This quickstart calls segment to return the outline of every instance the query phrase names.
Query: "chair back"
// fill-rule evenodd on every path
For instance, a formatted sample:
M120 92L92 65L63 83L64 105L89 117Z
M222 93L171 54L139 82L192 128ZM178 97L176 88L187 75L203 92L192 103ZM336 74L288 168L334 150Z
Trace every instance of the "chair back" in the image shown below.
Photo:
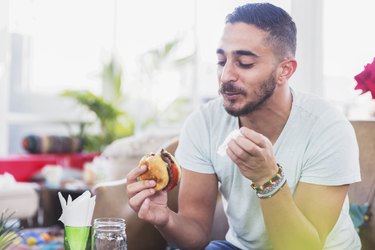
M362 204L369 202L369 213L374 215L375 213L374 195L375 181L375 121L351 121L355 131L359 147L359 156L362 181L351 185L349 189L349 198L351 203ZM371 249L375 249L375 218L370 217L367 223L360 230L360 235L363 247L361 248L364 250Z

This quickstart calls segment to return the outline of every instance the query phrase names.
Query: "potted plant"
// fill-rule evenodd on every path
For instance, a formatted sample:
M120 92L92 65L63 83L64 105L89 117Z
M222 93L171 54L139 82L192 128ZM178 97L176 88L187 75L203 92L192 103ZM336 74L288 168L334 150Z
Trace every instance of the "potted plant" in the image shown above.
M10 219L13 214L13 213L9 215L6 215L7 211L3 212L2 213L0 219L0 249L6 249L13 243L20 239L19 231L20 230L14 226L16 222L10 223Z

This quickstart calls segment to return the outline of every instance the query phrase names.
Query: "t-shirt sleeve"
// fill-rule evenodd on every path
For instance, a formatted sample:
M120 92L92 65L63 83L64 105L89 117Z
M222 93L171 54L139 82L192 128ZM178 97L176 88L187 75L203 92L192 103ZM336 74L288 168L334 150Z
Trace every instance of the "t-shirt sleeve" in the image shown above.
M359 164L359 151L354 129L348 121L338 121L327 126L321 125L324 128L320 128L313 131L306 153L307 158L303 167L301 179L302 182L324 185L340 185L353 183L361 180Z
M214 173L214 171L210 157L210 138L207 119L203 112L201 108L190 115L187 119L181 131L179 142L175 155L175 156L181 167L186 169L191 170L196 172L209 174Z

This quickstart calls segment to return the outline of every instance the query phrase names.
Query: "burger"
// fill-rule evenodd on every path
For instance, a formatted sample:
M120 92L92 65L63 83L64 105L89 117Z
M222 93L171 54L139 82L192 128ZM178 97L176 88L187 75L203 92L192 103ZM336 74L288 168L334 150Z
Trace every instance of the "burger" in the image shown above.
M174 157L170 153L163 149L158 153L151 153L144 156L139 162L138 166L146 165L148 170L137 178L138 181L143 180L153 180L156 182L155 191L169 191L175 187L178 183L180 179L181 173L181 169Z

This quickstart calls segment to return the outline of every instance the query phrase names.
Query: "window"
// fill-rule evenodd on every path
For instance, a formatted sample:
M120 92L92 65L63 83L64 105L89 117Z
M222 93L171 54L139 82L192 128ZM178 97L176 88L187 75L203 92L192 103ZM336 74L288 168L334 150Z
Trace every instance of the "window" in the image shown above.
M26 89L32 93L58 93L65 89L89 89L98 92L101 86L96 75L99 71L101 58L113 48L114 20L113 16L114 6L114 1L85 0L76 1L72 0L62 1L22 0L11 0L10 5L10 24L12 59L12 71L11 78L12 84L16 84L19 88Z
M375 55L375 32L373 32L373 11L375 8L375 2L371 0L347 1L332 0L328 1L322 1L324 13L323 18L323 71L325 91L326 96L340 104L350 118L358 118L363 119L369 117L371 106L371 95L368 93L362 96L358 96L360 92L354 90L356 83L354 76L361 72L366 64L371 63Z
M114 54L124 68L124 92L127 99L126 108L134 118L138 126L156 112L160 112L177 97L184 96L190 98L196 104L217 94L216 63L215 51L224 23L224 18L235 6L248 2L244 0L228 1L208 0L204 1L144 0L137 1L101 0L60 1L28 0L7 0L0 3L0 27L8 27L9 34L0 33L4 41L9 41L9 46L0 43L0 81L7 84L0 89L10 94L2 95L0 115L7 117L6 124L0 127L0 135L6 135L9 145L0 149L0 154L7 152L20 153L19 140L27 133L44 131L50 133L71 133L65 127L55 124L66 119L73 123L81 120L86 111L78 109L76 104L58 95L61 91L67 89L88 89L97 93L104 92L100 72L104 63ZM371 103L369 95L360 96L354 89L355 83L354 78L375 55L375 33L371 31L372 14L375 4L373 0L346 1L332 0L328 1L316 0L275 0L271 2L284 8L292 15L298 26L297 58L299 62L297 73L290 82L295 88L310 91L336 101L344 110L349 117L367 117ZM148 56L151 50L160 51L168 42L178 41L175 51L166 59L161 57L151 66ZM176 71L172 63L190 55L190 61ZM12 58L8 63L5 54Z
M163 108L184 90L191 95L191 68L184 69L186 77L182 77L171 70L158 74L156 82L143 77L146 69L139 64L140 56L153 49L158 49L175 39L183 40L179 46L179 52L175 55L176 59L190 53L194 55L194 41L193 36L196 1L145 1L127 2L115 0L46 1L40 0L13 0L4 2L3 11L10 20L1 22L8 30L9 49L7 53L10 58L9 65L3 70L8 70L6 90L10 99L2 101L6 104L0 113L7 116L6 125L0 129L8 139L0 153L21 153L20 142L23 136L29 133L55 133L62 134L71 133L72 128L67 129L62 122L75 123L85 120L85 111L69 100L58 95L64 90L88 90L98 93L104 92L100 75L103 66L114 54L124 68L125 89L128 99L138 100L130 104L137 120L142 122L155 105L157 102L156 108ZM144 100L151 101L147 110Z
M4 101L7 105L3 112L8 116L7 125L1 129L8 139L9 144L2 152L21 153L20 142L23 136L29 133L55 133L62 134L71 133L72 128L66 129L61 122L66 121L73 124L84 120L85 111L79 108L70 100L58 95L65 89L90 90L97 93L103 93L103 88L100 76L101 68L107 59L114 54L123 66L124 72L124 91L128 100L127 107L137 124L141 124L156 112L165 109L176 97L183 96L194 99L196 104L202 99L216 94L216 67L215 50L225 15L237 5L248 1L221 2L213 1L178 1L168 0L158 1L144 0L131 2L114 0L47 1L41 0L7 0L6 13L9 18L9 49L10 63L6 68L9 72L7 79L10 101ZM141 58L151 50L160 49L168 43L178 39L177 51L166 60L162 58L155 63L164 67L162 71L158 71L158 67L147 68ZM190 62L176 72L169 62L177 59L191 56ZM274 1L284 5L286 1Z

